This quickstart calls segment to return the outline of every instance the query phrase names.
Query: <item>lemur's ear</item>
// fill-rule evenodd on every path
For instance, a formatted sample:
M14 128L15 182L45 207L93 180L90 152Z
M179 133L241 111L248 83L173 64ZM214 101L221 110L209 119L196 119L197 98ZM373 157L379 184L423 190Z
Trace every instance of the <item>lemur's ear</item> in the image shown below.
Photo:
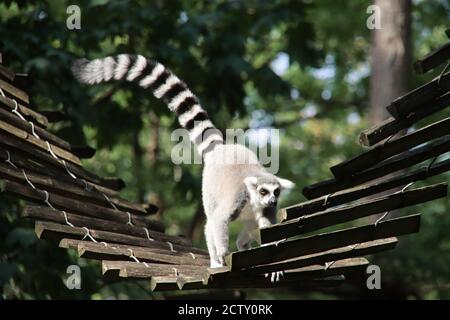
M244 183L248 189L255 189L255 188L257 184L257 178L254 176L249 176L244 179Z
M280 184L283 189L290 189L294 188L295 184L295 183L289 180L277 177L278 180Z

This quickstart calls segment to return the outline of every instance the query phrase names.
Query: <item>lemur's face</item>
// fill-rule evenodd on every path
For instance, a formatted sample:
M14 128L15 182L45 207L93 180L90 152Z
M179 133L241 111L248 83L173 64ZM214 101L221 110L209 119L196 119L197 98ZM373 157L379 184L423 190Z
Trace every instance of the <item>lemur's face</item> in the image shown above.
M284 179L279 178L275 176L269 175L271 176L264 176L260 177L256 176L247 177L244 181L250 196L251 202L263 208L270 207L277 207L278 199L283 189L293 188L294 184L291 181Z
M260 203L262 207L276 207L281 190L281 186L277 183L262 183L261 185L257 185L254 194L255 192L254 198L256 198L259 203Z

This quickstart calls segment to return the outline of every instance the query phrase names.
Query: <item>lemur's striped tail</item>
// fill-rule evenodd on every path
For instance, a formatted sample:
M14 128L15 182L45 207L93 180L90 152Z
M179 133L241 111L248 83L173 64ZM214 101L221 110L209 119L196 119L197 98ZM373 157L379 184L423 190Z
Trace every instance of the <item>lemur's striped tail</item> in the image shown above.
M190 140L195 144L200 155L204 155L215 144L224 142L222 136L212 123L209 118L206 112L201 106L198 99L189 89L185 83L176 76L168 69L158 62L140 55L121 54L113 57L107 57L90 61L85 59L76 60L72 67L72 71L75 76L80 82L88 84L94 84L116 80L123 80L137 82L141 87L150 89L155 97L162 100L168 105L169 109L177 114L180 125L189 131Z

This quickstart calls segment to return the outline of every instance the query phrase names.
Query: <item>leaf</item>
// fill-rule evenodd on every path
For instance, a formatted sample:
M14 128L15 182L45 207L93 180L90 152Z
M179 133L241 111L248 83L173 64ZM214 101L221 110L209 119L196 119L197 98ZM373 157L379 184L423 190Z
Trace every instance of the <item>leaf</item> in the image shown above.
M18 245L24 247L28 247L35 243L37 239L37 238L33 230L17 227L19 228L15 228L12 232L10 232L6 239L6 244L12 247Z
M16 265L11 263L0 263L0 286L2 286L6 283L7 283L10 278L14 276L14 275L18 269Z

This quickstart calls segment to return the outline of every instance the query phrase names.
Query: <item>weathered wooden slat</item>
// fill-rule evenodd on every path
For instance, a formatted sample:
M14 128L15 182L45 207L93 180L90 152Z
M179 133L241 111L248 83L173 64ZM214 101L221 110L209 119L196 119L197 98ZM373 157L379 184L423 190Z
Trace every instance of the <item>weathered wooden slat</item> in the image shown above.
M391 238L376 240L350 246L343 247L322 252L316 254L308 255L275 263L251 267L245 270L245 272L260 274L305 267L306 266L321 264L338 260L358 257L393 249L396 245L398 241L396 237L391 237Z
M204 251L190 246L183 246L154 240L154 241L137 237L110 232L92 229L89 229L90 235L99 242L102 241L123 244L129 244L135 246L139 246L171 250L172 246L175 251L188 252L204 254ZM60 242L63 238L81 239L87 234L86 229L44 221L35 221L35 231L38 237L42 239L47 239Z
M362 132L359 137L359 142L365 146L370 146L385 139L386 138L397 133L402 130L411 126L422 119L445 108L450 105L450 93L447 93L432 102L427 103L421 108L417 110L406 119L396 119L391 117L380 123Z
M22 103L18 102L18 110L27 120L32 121L37 125L44 127L44 128L48 126L48 119L41 114L23 105ZM16 107L15 103L10 99L8 97L4 97L0 95L0 108L5 109L3 110L9 111L14 110Z
M78 227L86 227L92 229L107 231L129 235L146 239L148 239L147 235L147 231L150 238L160 241L169 241L173 243L188 246L192 245L191 241L187 238L171 236L161 232L142 228L123 223L119 223L107 220L101 219L75 214L69 211L65 211L69 222ZM65 223L65 218L63 212L61 211L46 207L27 206L22 214L25 217L60 223Z
M0 130L2 130L6 133L15 136L16 138L21 139L47 152L48 150L48 146L44 140L39 139L34 136L26 131L18 128L6 122L0 120ZM52 150L57 156L61 158L69 161L77 165L81 166L81 162L80 159L71 153L57 146L50 144Z
M181 252L144 247L139 247L114 243L110 243L106 246L103 244L86 241L64 238L59 243L60 248L68 248L76 250L80 257L98 260L110 260L123 261L132 254L141 261L172 264L180 264L204 266L209 266L209 259L207 256L198 254L193 255Z
M11 162L20 169L24 169L28 175L28 173L33 173L40 176L43 173L50 178L52 178L70 185L72 184L79 187L100 192L112 198L118 197L118 192L114 190L98 185L86 180L74 179L66 174L62 174L61 171L50 166L40 163L34 161L24 153L16 149L4 147L0 141L0 161L7 163L8 155L7 151L8 151ZM142 205L147 210L146 205ZM10 168L13 167L9 164Z
M348 259L340 260L328 265L315 265L286 271L277 285L284 285L289 282L305 280L312 280L316 278L325 277L353 272L363 272L369 263L366 258L354 258ZM250 273L246 272L225 272L211 273L211 271L215 269L209 269L208 285L219 287L236 287L240 288L247 287L253 287L252 284L258 284L258 288L263 283L270 284L271 282L270 277L263 274Z
M227 265L232 270L238 270L253 266L277 262L305 255L312 254L328 250L358 243L413 233L418 231L420 226L420 215L413 215L409 216L380 222L376 225L368 225L360 227L350 228L328 233L319 234L299 239L273 244L238 252L234 252L226 257Z
M443 183L403 192L399 192L360 203L303 216L278 224L260 230L262 244L295 236L353 220L369 216L375 214L402 208L434 200L443 197L447 196L447 183Z
M6 149L10 150L11 155L17 153L22 155L26 158L30 159L44 166L59 170L64 174L68 175L65 166L61 161L56 159L48 152L46 152L22 140L8 134L0 132L0 148L2 145ZM67 169L76 176L92 182L94 184L115 190L119 190L123 188L125 184L124 184L123 180L116 178L101 178L77 165L75 165L70 162L66 162Z
M178 289L181 290L193 290L205 288L207 287L204 283L204 281L201 276L179 276L177 280Z
M14 169L11 165L0 163L0 179L2 179L25 184L29 181L38 188L76 200L84 201L109 208L113 207L104 195L98 191L95 190L89 191L84 187L63 181L43 175L25 171L26 177L20 169ZM145 215L147 214L147 210L143 204L136 204L114 197L108 197L109 200L120 210L136 214Z
M164 291L179 290L178 281L179 277L171 276L155 276L150 279L150 287L152 291Z
M0 80L0 87L3 91L5 94L14 99L18 102L20 102L16 100L19 100L27 105L29 105L29 98L27 93L26 93L22 90L15 87L9 83L1 79Z
M422 74L437 67L446 61L450 59L450 42L449 42L436 49L422 58L417 60L414 64L414 68L417 73Z
M431 140L450 134L450 117L445 119L444 119L400 138L375 147L330 168L335 177L342 178L364 170L384 160L409 149L420 145Z
M87 215L96 218L100 218L126 224L131 219L131 223L137 226L159 231L163 231L164 227L161 222L133 214L128 215L126 212L120 211L82 202L58 195L47 191L48 193L48 200L56 209L69 211L83 215ZM46 205L45 200L47 196L43 191L33 189L33 188L10 181L0 180L0 192L15 195L27 200Z
M384 191L403 186L415 181L425 180L430 177L446 172L450 170L450 159L448 159L443 161L437 162L430 166L424 166L408 173L404 173L381 180L371 184L367 184L337 192L335 193L317 198L287 207L279 210L278 214L281 220L288 220L288 217L299 217L303 215L309 214L325 210L332 207L343 204L379 193Z
M32 134L33 130L32 126L27 122L24 121L14 114L10 112L0 108L0 119L20 129L24 130L30 134ZM64 140L52 134L38 126L34 126L34 130L37 135L43 139L48 141L52 144L66 150L71 150L70 144Z
M15 73L9 69L0 64L0 76L4 78L6 80L10 82L13 82L15 77ZM1 57L1 53L0 56ZM1 61L0 62L1 64ZM1 60L1 58L0 59Z
M167 277L152 277L150 286L152 291L184 290L201 289L203 288L208 289L218 289L222 290L227 288L231 289L240 288L270 288L291 287L297 290L308 290L322 288L335 287L340 285L345 281L345 277L342 274L337 276L333 276L316 279L306 279L302 276L301 280L293 281L286 281L282 279L278 282L272 283L266 278L260 277L256 280L246 281L243 283L237 283L236 281L232 283L225 282L220 285L209 284L204 286L198 278L192 277L188 279L181 277L175 277L171 276ZM214 291L208 293L209 297Z
M450 90L450 71L441 76L437 77L431 81L411 91L405 95L394 100L387 108L388 111L394 118L399 119L407 118L410 114L416 112L418 109L423 108L424 104L432 101Z
M303 216L281 223L260 230L262 244L306 233L330 226L354 220L375 214L402 208L422 203L447 196L447 182L425 187L403 192L399 192L347 206L331 209L325 211ZM292 218L297 215L291 213L288 218Z
M119 269L118 276L124 278L133 278L138 279L164 276L166 277L171 275L176 276L199 276L206 277L208 276L206 267L187 265L173 265L149 263L146 266L142 263L123 261L102 261L102 272L104 276L110 273L116 274Z
M333 179L327 180L308 186L303 189L303 194L309 199L314 198L358 185L387 175L396 171L402 170L426 160L435 157L444 153L450 151L450 136L447 135L428 144L408 151L384 161L375 166L344 179Z

